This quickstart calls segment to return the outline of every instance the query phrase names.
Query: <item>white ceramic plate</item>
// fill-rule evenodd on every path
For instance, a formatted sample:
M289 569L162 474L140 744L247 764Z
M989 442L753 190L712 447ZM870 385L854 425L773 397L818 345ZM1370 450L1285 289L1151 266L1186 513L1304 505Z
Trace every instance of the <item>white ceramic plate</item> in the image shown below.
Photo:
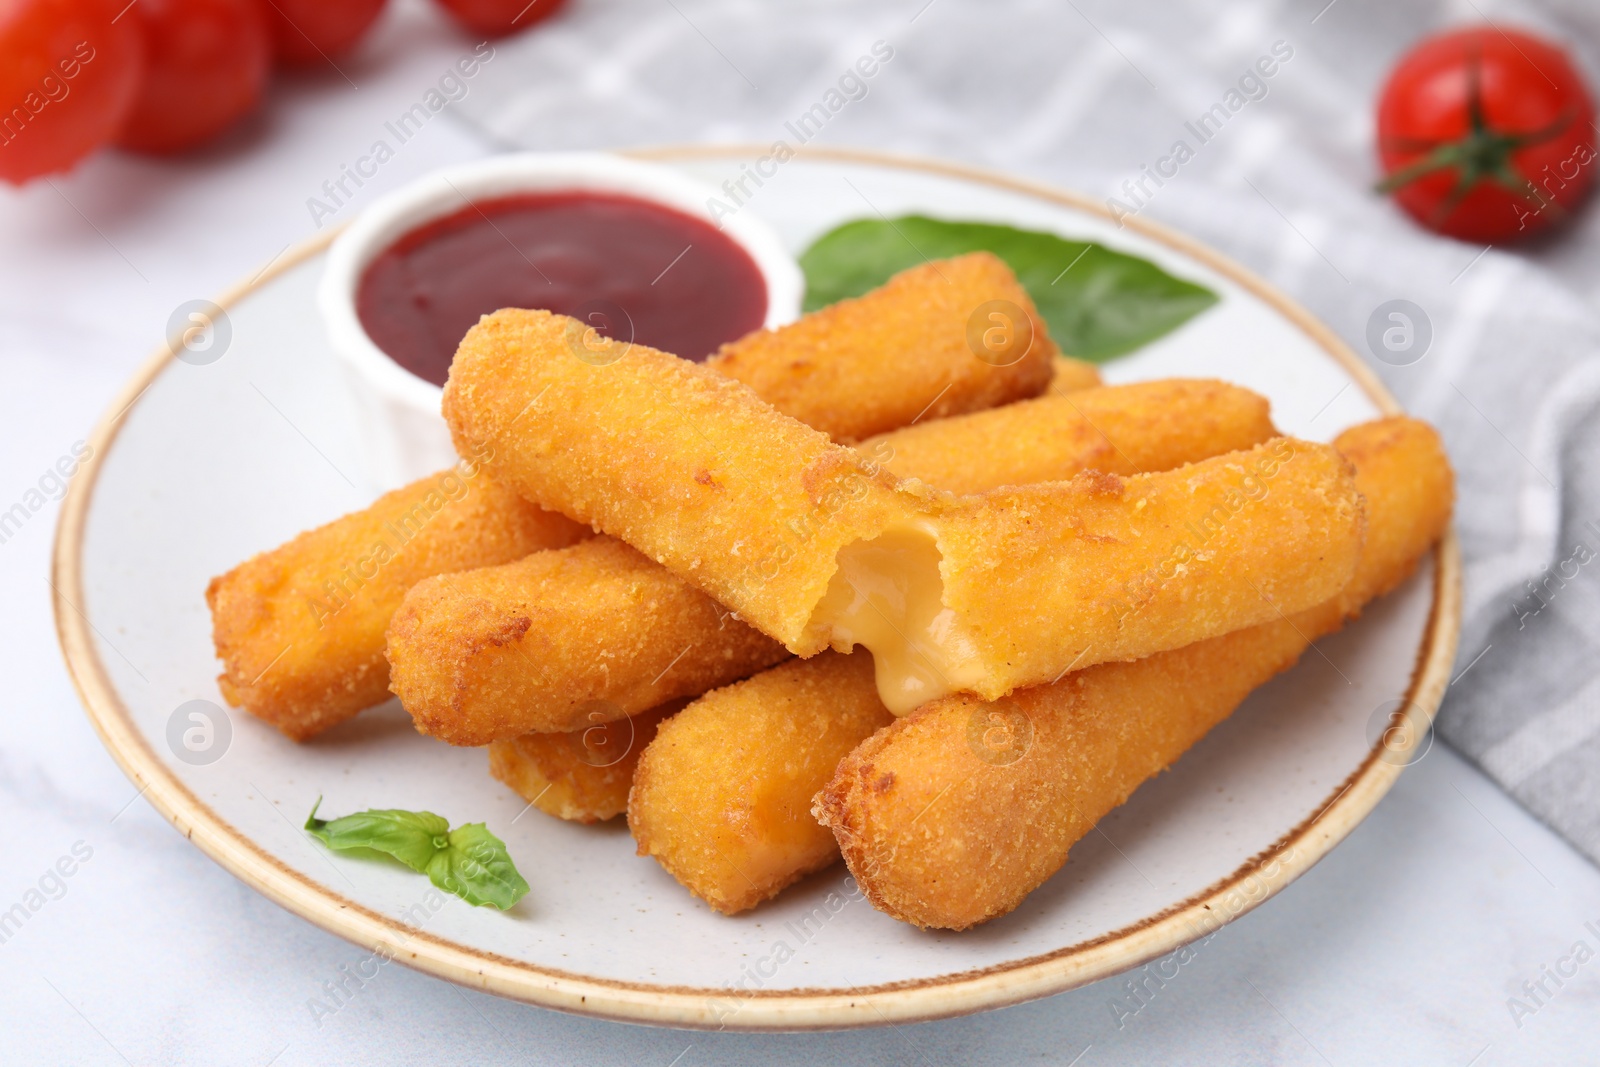
M91 439L98 458L73 485L59 527L54 576L60 641L84 701L107 746L151 802L210 856L269 898L341 936L453 981L563 1010L687 1027L798 1029L870 1025L960 1014L1061 991L1158 957L1250 909L1294 879L1348 833L1392 784L1409 751L1374 745L1390 707L1409 699L1419 722L1432 716L1448 676L1457 619L1457 556L1449 540L1417 577L1267 688L1075 847L1067 866L1011 915L964 934L920 932L873 911L838 865L737 919L715 915L634 849L624 825L570 826L536 812L488 776L483 752L450 748L419 736L392 702L301 746L239 712L225 718L221 758L199 765L177 758L185 701L220 701L203 592L208 579L254 553L369 502L375 492L352 432L352 403L312 306L325 242L315 242L225 299L232 338L222 358L201 367L157 355L131 383ZM1138 221L1119 231L1089 200L979 172L860 153L810 153L784 165L751 203L797 251L836 222L869 214L911 211L1003 221L1102 240L1218 290L1220 304L1141 352L1105 368L1112 382L1176 374L1220 376L1266 394L1284 430L1320 440L1396 404L1326 327L1235 265L1183 238ZM533 891L507 915L450 900L429 914L424 879L395 867L328 854L299 829L317 796L334 815L371 807L429 808L454 821L484 821L506 840ZM761 149L669 149L651 153L717 185Z

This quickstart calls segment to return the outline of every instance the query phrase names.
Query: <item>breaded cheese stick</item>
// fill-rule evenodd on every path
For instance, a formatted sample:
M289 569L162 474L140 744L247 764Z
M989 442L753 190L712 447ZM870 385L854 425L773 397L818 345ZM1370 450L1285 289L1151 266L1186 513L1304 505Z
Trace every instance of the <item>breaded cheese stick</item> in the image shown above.
M920 424L862 442L859 448L870 456L885 455L884 466L895 475L918 478L941 489L960 494L981 492L1003 486L1063 480L1089 468L1123 476L1168 469L1225 452L1250 448L1276 435L1266 399L1252 391L1214 380L1167 379L1047 395L987 411Z
M674 877L718 911L730 914L755 906L808 873L834 863L839 851L833 835L809 815L810 799L848 751L893 719L875 695L868 658L828 652L809 660L791 662L700 698L664 724L639 761L628 806L629 824L641 855L653 855Z
M527 732L575 729L590 702L605 701L622 716L736 681L787 657L783 647L735 618L712 598L612 538L598 537L573 547L497 567L439 576L417 584L394 616L388 640L392 688L424 732L455 744L477 745ZM1247 390L1210 381L1177 380L1093 389L1073 395L1054 395L880 435L858 447L871 460L884 460L898 473L964 492L1051 478L1068 478L1089 467L1170 467L1258 444L1274 435L1266 400Z
M1134 662L1096 666L1049 685L1020 691L995 704L963 696L941 700L875 734L847 757L816 800L814 812L836 835L849 866L876 908L920 927L962 929L1007 913L1065 862L1070 847L1148 778L1168 766L1264 682L1295 663L1310 641L1341 626L1369 600L1397 586L1446 529L1453 500L1452 474L1437 436L1426 424L1403 417L1356 426L1336 442L1358 469L1358 483L1370 502L1370 530L1359 568L1344 590L1324 603L1295 615Z
M579 359L567 341L582 325L546 312L500 311L479 321L458 348L443 404L459 449L493 453L496 473L527 496L627 542L720 601L798 656L865 643L878 660L880 694L898 712L946 693L969 690L989 698L1102 660L1138 657L1259 622L1276 612L1295 611L1331 596L1349 577L1361 536L1361 508L1347 464L1326 446L1285 440L1183 470L1122 480L1108 474L977 497L951 497L871 468L863 457L769 407L745 387L674 356L600 339ZM1041 611L1041 595L1071 609Z
M384 654L384 634L393 613L412 584L426 576L507 562L537 551L567 546L591 535L589 530L558 514L538 508L476 466L465 463L386 494L369 507L302 534L277 549L262 553L210 582L205 595L213 618L213 641L224 668L218 683L228 704L242 707L300 741L388 697L389 669Z
M627 810L629 791L642 753L653 740L660 725L685 705L685 700L676 700L629 717L613 719L609 712L597 710L594 724L562 733L530 733L511 740L495 742L488 746L490 773L538 809L554 817L587 824L609 819Z
M640 713L676 697L696 695L778 663L790 655L781 645L729 615L725 608L618 540L599 537L557 551L539 552L507 565L429 578L415 585L394 615L387 635L392 687L422 733L459 745L481 745L531 732L561 732L583 728L598 707L617 717Z
M926 419L985 409L1042 393L1057 373L1057 350L1026 291L1001 259L985 251L910 267L862 297L840 301L785 326L756 332L722 347L706 366L748 385L780 411L840 441L854 441ZM1083 380L1094 368L1072 360L1058 371L1069 383ZM999 334L971 328L975 313L989 327L989 313L1001 315ZM989 351L981 339L994 338L999 350ZM871 361L857 358L863 351L875 354Z

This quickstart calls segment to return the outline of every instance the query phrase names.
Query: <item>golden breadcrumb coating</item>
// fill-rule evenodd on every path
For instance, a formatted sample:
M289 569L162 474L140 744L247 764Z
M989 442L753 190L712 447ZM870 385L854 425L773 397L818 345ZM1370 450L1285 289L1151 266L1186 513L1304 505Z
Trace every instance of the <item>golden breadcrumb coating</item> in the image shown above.
M731 617L720 605L618 540L600 537L557 551L539 552L511 564L425 579L412 588L393 618L388 637L391 686L422 732L457 745L480 745L533 731L558 732L579 728L601 709L608 719L635 714L677 697L695 696L788 658L782 646Z
M388 698L389 668L384 655L385 629L409 587L425 576L504 563L537 551L574 544L591 532L559 515L536 507L485 472L465 463L386 494L367 508L300 535L281 547L256 556L210 582L205 595L212 614L214 647L225 668L218 683L226 700L269 722L293 739L302 740Z
M778 410L840 441L853 441L922 420L979 410L1041 394L1056 372L1057 351L1026 292L1003 261L988 252L977 252L909 268L860 298L843 300L774 330L761 330L723 346L706 364L728 377L748 384ZM1033 333L1031 346L1002 365L980 358L969 338L969 321L982 305L1003 300L1028 317ZM1061 371L1072 381L1086 377L1079 364Z
M627 810L629 791L640 756L654 738L661 723L684 706L679 699L631 716L558 733L529 733L508 741L497 741L488 746L490 773L539 810L565 820L589 823L611 819Z
M1357 467L1357 483L1369 502L1369 530L1359 567L1345 589L1324 603L1290 616L1134 662L1105 664L991 703L964 696L940 700L878 732L849 755L817 798L813 812L835 833L849 867L876 908L921 927L962 929L1007 913L1065 862L1070 847L1147 779L1172 763L1257 687L1295 662L1312 639L1338 628L1366 602L1400 583L1447 527L1453 500L1453 477L1436 433L1418 420L1390 417L1346 431L1335 443Z
M632 714L677 696L692 696L757 672L787 656L782 647L741 622L704 593L611 538L601 536L571 548L494 568L450 574L418 583L395 615L388 641L392 688L424 732L457 745L476 745L532 731L570 730L575 710L591 701L608 701L619 715ZM861 451L898 471L946 488L946 477L968 492L1039 479L1062 478L1127 457L1172 466L1254 444L1273 434L1265 400L1246 390L1214 383L1173 381L1092 389L1077 398L1053 396L983 413L929 422L862 442Z
M1165 470L1214 455L1253 447L1276 435L1265 398L1249 390L1212 380L1168 379L1050 395L968 415L927 422L862 442L859 449L881 460L890 473L917 478L953 493L976 493L1001 486L1063 480L1089 468L1123 476Z
M958 687L989 699L1101 662L1136 659L1299 611L1331 597L1346 585L1355 569L1363 538L1363 508L1350 465L1333 447L1289 438L1277 438L1248 450L1229 453L1173 470L1122 478L1090 470L1069 482L1003 489L983 495L984 507L956 510L938 520L942 602L960 622L982 669ZM891 709L903 710L885 691L882 661L879 689Z
M703 696L665 723L638 763L628 807L629 824L641 855L652 855L688 889L719 911L730 914L753 907L810 872L833 863L839 852L831 834L810 816L811 797L846 753L892 719L873 691L871 666L866 657L825 653L810 660L795 661Z

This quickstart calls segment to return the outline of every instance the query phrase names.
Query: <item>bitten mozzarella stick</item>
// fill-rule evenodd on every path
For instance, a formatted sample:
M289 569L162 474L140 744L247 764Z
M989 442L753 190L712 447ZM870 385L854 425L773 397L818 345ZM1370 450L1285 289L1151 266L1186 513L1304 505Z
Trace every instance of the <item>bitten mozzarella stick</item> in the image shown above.
M982 492L1002 486L1064 480L1088 468L1122 476L1169 469L1225 452L1249 448L1275 436L1266 399L1254 392L1214 380L1168 379L1048 395L989 411L919 424L863 442L858 448L869 455L884 455L887 470L903 477L915 477L941 489L960 494Z
M464 463L382 496L372 506L302 534L277 549L258 555L210 582L205 595L212 614L214 646L225 667L218 683L226 700L266 720L293 739L302 740L388 697L389 669L384 654L384 632L407 590L422 577L507 562L537 551L571 545L591 532L558 514L538 508L479 469Z
M695 364L637 345L587 338L581 356L570 347L582 324L544 312L500 311L479 321L457 351L443 405L460 450L493 453L496 473L525 495L627 542L731 608L798 656L865 643L878 661L880 691L890 709L902 712L945 693L969 690L989 698L1104 660L1135 658L1249 625L1324 600L1348 580L1361 537L1361 508L1347 465L1327 446L1283 440L1176 472L1122 479L1103 474L981 497L953 497L871 468L864 457L772 409L746 388Z
M988 252L976 252L907 269L863 297L841 301L777 329L758 331L725 346L706 364L726 376L746 383L778 410L840 441L853 441L927 419L985 409L1044 392L1056 372L1057 351L1025 290L1002 260ZM1080 361L1065 361L1059 373L1071 383L1096 373ZM870 362L857 358L863 351L875 354Z
M827 625L835 649L861 642L874 653L880 696L898 715L949 693L967 691L989 700L1097 663L1140 658L1302 610L1335 594L1353 574L1363 532L1362 503L1347 462L1331 447L1279 437L1261 445L1174 470L1122 478L1090 470L1067 482L1003 489L967 499L978 506L951 507L919 527L905 525L840 551L838 572L813 621Z
M838 848L831 834L808 813L812 796L848 751L893 719L874 694L871 665L866 658L828 652L810 660L795 661L704 696L665 723L639 762L627 811L640 855L651 855L692 892L718 910L730 914L753 907L800 878L837 860Z
M846 757L813 808L817 818L834 830L850 869L875 907L921 927L962 929L1006 913L1065 863L1069 848L1147 779L1166 767L1238 706L1250 692L1295 662L1312 640L1338 628L1367 602L1403 581L1447 526L1453 495L1451 471L1436 434L1418 420L1391 418L1353 428L1336 442L1358 469L1358 483L1370 502L1370 530L1358 570L1342 592L1307 611L1135 662L1105 664L991 704L966 696L940 700L878 732Z
M609 819L625 811L636 767L645 748L652 742L661 723L681 709L686 701L677 700L627 718L613 719L608 712L597 711L594 725L561 733L533 733L488 745L490 773L540 810L555 817L588 824Z
M439 576L417 584L395 615L388 640L392 687L422 731L455 744L476 745L530 731L559 731L577 728L592 701L606 701L618 715L633 714L675 697L692 696L748 676L788 656L783 647L732 616L713 599L613 538L598 537L573 547L497 567ZM964 493L1036 480L1068 478L1091 466L1130 470L1165 468L1258 444L1274 435L1266 400L1247 390L1210 381L1174 380L1086 390L1069 396L1055 395L897 431L862 443L859 451L903 474Z

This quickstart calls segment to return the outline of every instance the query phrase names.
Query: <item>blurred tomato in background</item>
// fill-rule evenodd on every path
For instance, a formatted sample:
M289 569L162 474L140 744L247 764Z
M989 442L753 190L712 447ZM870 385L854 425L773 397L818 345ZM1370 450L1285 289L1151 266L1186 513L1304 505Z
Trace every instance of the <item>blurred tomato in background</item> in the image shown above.
M500 36L526 28L553 15L566 4L566 0L438 0L439 4L468 29L491 36Z
M1475 26L1428 38L1403 57L1390 76L1379 100L1377 128L1379 154L1387 177L1379 188L1393 193L1400 205L1423 225L1449 236L1486 244L1516 240L1550 227L1580 203L1593 184L1596 159L1593 101L1576 67L1561 49L1528 33L1491 26Z
M262 0L138 0L128 17L137 19L146 43L146 71L133 108L115 141L119 146L141 151L162 153L181 150L210 138L256 107L265 91L271 68L272 48Z
M137 17L122 9L127 0L0 0L0 177L16 185L37 176L64 171L115 135L134 105L144 65L144 42Z
M259 0L266 6L272 33L275 58L287 66L304 66L332 61L350 51L382 12L385 0Z
M173 153L206 142L261 104L274 66L308 67L335 62L357 46L384 10L385 0L0 0L0 177L14 184L68 169L105 143L146 153ZM443 11L472 32L496 37L525 29L554 15L568 0L436 0Z

